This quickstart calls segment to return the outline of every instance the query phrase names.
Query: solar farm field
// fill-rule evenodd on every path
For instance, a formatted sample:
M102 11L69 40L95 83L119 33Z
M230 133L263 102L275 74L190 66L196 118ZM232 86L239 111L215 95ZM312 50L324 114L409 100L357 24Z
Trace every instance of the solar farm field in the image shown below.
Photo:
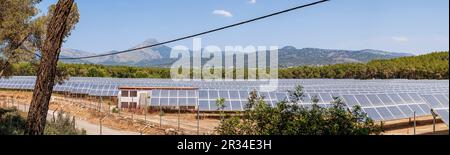
M398 121L415 117L424 117L431 116L434 112L448 127L449 91L449 80L364 80L310 79L288 80L279 80L276 91L264 91L260 86L269 83L258 81L181 81L175 82L169 79L125 79L103 78L88 78L74 77L60 85L56 85L54 91L58 94L81 96L85 98L95 98L92 105L95 110L99 98L106 100L111 99L108 105L113 107L118 105L117 101L120 96L120 87L152 87L153 89L147 91L150 99L146 103L148 107L158 108L177 107L195 107L192 119L188 126L195 131L195 111L210 115L218 112L216 98L225 98L225 111L231 113L243 111L246 104L249 93L254 90L258 91L258 95L264 97L264 101L271 106L275 106L280 101L289 99L288 90L293 90L298 84L304 87L304 97L298 104L305 107L311 107L313 97L319 100L318 105L324 107L331 107L334 96L342 98L349 110L358 104L368 116L378 122ZM12 77L8 79L0 79L0 89L9 90L34 90L35 77ZM157 89L169 87L178 88L195 88L191 90L173 89ZM175 114L173 120L178 119ZM168 117L170 112L165 112ZM208 129L214 129L210 125ZM112 110L109 106L107 111Z

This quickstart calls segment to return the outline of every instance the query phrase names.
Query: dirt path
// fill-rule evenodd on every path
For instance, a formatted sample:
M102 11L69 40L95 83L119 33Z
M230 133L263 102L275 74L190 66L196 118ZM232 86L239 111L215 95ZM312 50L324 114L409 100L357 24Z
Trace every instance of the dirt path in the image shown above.
M70 102L53 100L55 96L54 95L52 101L49 106L49 116L52 116L54 111L58 111L61 110L70 115L75 116L78 123L79 128L85 128L89 134L97 135L100 134L100 123L102 126L102 134L111 135L140 135L141 133L144 135L156 135L179 134L195 134L197 133L186 132L182 130L178 131L172 126L167 126L167 123L160 126L152 121L150 121L151 118L146 122L137 115L131 118L123 113L119 115L111 113L108 106L104 106L104 109L100 108L100 110L97 102L83 102L81 99L74 102L69 98ZM4 107L15 107L21 111L27 112L31 98L31 93L27 92L9 91L0 91L0 104ZM102 118L101 123L100 122L100 118Z
M76 126L77 128L86 130L87 135L134 135L139 135L139 133L127 131L122 131L113 129L103 126L102 125L102 129L101 134L100 133L100 125L91 123L87 121L81 119L75 118L76 122ZM22 104L18 105L16 105L14 106L19 108L16 108L20 111L27 113L29 108L29 106L27 105ZM52 110L49 110L47 115L47 119L51 119L53 116L54 114L55 116L59 113Z
M78 128L82 128L85 129L88 135L100 135L100 127L99 125L90 123L87 121L86 121L78 119L76 121L76 125ZM139 133L127 131L122 131L113 129L106 127L102 127L102 133L101 135L139 135Z

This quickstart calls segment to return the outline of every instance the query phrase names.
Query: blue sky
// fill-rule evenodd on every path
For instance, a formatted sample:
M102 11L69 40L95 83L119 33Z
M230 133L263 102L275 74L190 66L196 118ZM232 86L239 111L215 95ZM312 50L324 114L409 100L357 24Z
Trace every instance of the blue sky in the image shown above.
M203 46L216 45L222 48L228 45L283 46L290 45L298 48L313 47L317 48L357 50L362 49L376 49L397 52L406 52L416 54L421 54L434 51L449 50L449 0L334 0L323 4L260 21L243 26L203 36ZM76 0L81 16L80 22L64 44L64 48L70 48L99 53L114 50L123 50L134 46L147 39L152 38L163 41L233 23L299 5L315 1L315 0L177 0ZM57 0L44 0L38 6L44 13L49 5ZM188 47L192 46L192 39L172 44L168 46L184 45Z

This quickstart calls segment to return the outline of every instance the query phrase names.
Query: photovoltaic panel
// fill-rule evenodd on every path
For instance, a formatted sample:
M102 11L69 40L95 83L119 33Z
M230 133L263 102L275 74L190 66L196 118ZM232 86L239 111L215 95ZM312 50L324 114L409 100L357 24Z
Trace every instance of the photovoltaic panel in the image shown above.
M367 114L369 116L374 120L376 121L380 121L383 120L383 119L376 109L374 108L363 108L363 112L364 110Z
M367 99L365 95L355 95L355 97L359 104L360 102L361 106L365 107L369 107L373 106L369 100Z
M394 118L408 118L400 109L399 107L395 106L390 106L392 107L388 107L386 108L390 111Z
M434 110L441 118L448 127L449 125L449 109L436 109L438 110Z
M439 94L434 96L436 97L435 98L440 102L443 107L448 107L449 99L444 96L446 95Z
M395 103L391 100L387 94L379 94L378 96L380 99L384 104L384 105L388 106L395 105Z
M209 102L207 101L199 101L199 110L202 111L210 111Z
M403 100L404 101L407 103L414 103L415 101L406 93L400 93L399 95Z
M383 102L379 99L377 95L367 95L368 100L373 104L371 105L378 106L384 106Z
M414 112L416 113L416 116L423 116L428 114L431 112L427 112L418 105L412 104L413 105L408 105L413 111Z
M396 119L392 114L387 108L388 107L379 107L375 108L379 113L383 119L384 120L391 120Z
M404 113L406 117L410 117L408 118L414 117L414 111L407 105L400 105L398 106L400 110Z
M437 99L433 97L435 96L429 95L422 95L422 96L427 103L432 107L437 108L443 108L444 106L437 100L435 100Z
M396 94L388 94L388 95L395 104L405 104L405 102Z
M343 99L345 100L345 104L346 103L348 107L360 106L358 102L354 96L352 95L343 95Z

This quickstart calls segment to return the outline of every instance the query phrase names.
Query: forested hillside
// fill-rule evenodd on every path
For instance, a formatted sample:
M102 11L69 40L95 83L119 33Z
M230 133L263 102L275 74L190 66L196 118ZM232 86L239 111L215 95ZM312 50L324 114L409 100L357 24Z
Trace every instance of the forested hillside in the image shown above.
M414 79L449 79L449 52L436 52L430 54L417 56L397 58L388 60L376 60L365 63L356 63L340 64L321 66L303 66L280 69L278 77L287 79L298 78L334 78L339 79L343 78L360 79ZM170 78L170 70L166 68L148 68L138 67L116 66L109 66L85 64L59 64L59 68L67 74L71 76L90 77L104 77L127 78ZM20 63L14 65L14 75L21 76L30 76L35 75L36 71L35 66L28 63Z
M418 56L397 58L388 60L376 60L365 63L339 64L316 67L303 66L285 69L280 70L280 78L335 78L340 79L340 78L363 79L440 79L449 79L449 52L436 52L430 54Z

